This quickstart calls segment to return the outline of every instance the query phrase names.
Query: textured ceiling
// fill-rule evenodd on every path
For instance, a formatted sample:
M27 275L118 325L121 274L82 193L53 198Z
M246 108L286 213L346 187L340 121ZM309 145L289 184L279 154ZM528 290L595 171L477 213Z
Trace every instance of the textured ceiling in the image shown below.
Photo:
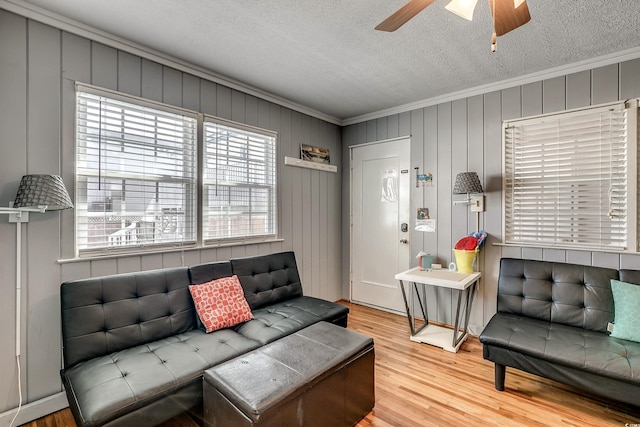
M445 10L448 0L438 0L394 33L375 31L375 26L404 4L406 0L60 0L27 0L32 4L120 37L154 49L338 119L353 119L363 115L590 59L640 47L640 5L638 0L527 0L532 19L528 24L498 39L498 52L490 52L491 16L487 0L478 1L473 22L466 21Z

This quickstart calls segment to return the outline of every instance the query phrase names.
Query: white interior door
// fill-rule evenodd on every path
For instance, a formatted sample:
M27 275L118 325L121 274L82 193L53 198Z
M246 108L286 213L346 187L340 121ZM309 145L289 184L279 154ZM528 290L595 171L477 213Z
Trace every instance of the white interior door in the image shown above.
M404 312L404 305L398 281L394 279L394 275L409 268L410 262L409 226L410 222L410 140L405 138L353 147L351 151L351 213L352 217L351 238L351 301L397 312Z

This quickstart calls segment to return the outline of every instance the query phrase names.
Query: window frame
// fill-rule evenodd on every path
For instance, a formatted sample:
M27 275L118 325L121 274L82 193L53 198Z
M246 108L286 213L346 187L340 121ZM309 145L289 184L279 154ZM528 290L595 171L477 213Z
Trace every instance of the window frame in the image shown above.
M74 209L74 255L79 258L87 258L151 253L164 251L226 246L279 241L279 190L278 185L279 165L277 159L279 141L277 132L208 115L195 111L127 94L82 83L76 82L75 86L74 125L74 174L76 207L84 205L84 209ZM81 191L83 175L81 161L79 160L80 142L78 117L80 106L78 97L81 91L93 96L104 97L119 102L129 103L141 109L148 108L183 115L195 119L193 152L191 170L194 177L193 184L193 198L190 202L193 231L193 237L180 242L162 242L150 244L109 247L105 241L104 246L92 248L81 246L80 234L88 232L87 225L83 231L78 228L79 214L89 213L87 185ZM203 204L205 199L206 181L204 176L206 159L205 122L217 123L239 131L265 135L272 139L272 170L273 184L271 188L273 202L270 209L273 227L271 233L258 236L241 236L229 238L203 239L205 207ZM89 215L84 215L85 223ZM84 190L84 197L80 192ZM80 200L81 195L85 200Z
M209 115L204 115L201 134L202 138L201 175L202 179L200 197L200 227L203 246L218 246L231 243L244 244L275 240L278 235L278 145L278 136L276 132L245 124L241 124ZM227 187L229 191L233 189L247 189L251 195L254 190L266 190L270 195L266 212L266 226L269 232L261 233L248 233L238 236L215 237L205 234L209 227L205 225L205 215L210 213L204 203L209 199L205 193L209 187L218 187L218 174L211 181L206 177L209 156L207 150L207 124L227 129L231 132L236 132L241 135L237 138L247 140L247 150L244 156L232 156L220 157L241 162L253 163L253 169L247 169L246 182L228 180L222 187ZM252 172L260 162L254 158L260 150L248 148L249 141L256 143L258 139L265 139L264 144L271 144L271 148L266 146L264 155L271 158L265 159L264 164L271 169L262 176ZM252 218L254 212L252 203L244 214ZM256 181L263 178L264 183L260 184L256 182L250 183L251 179ZM229 222L231 215L219 215ZM254 160L249 159L253 154ZM228 148L232 143L228 141Z
M638 99L633 99L546 114L504 121L502 127L502 245L508 246L549 248L556 249L613 252L638 252L638 233L637 208L638 192L637 155L638 135L637 131L638 117ZM518 125L554 121L560 121L569 117L570 121L582 114L599 114L600 111L619 109L626 112L626 191L624 195L626 199L624 228L626 232L626 245L616 246L593 242L572 242L562 241L556 232L556 238L553 242L517 239L511 229L514 213L509 205L512 185L508 181L513 179L507 164L509 160L507 152L509 148L508 134L509 130ZM565 144L559 137L557 145ZM543 173L544 166L540 166L539 172ZM568 222L575 223L575 218ZM573 143L582 142L577 140ZM603 194L602 189L599 194Z

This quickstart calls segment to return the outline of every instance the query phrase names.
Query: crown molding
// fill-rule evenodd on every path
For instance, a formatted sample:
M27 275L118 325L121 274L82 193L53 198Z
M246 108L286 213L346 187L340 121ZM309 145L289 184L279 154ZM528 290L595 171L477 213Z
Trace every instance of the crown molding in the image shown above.
M106 45L141 57L198 77L211 81L273 103L322 120L337 125L342 125L342 121L337 118L251 86L229 77L218 74L204 68L196 66L164 53L133 42L87 25L31 4L18 0L0 0L0 8L24 17L53 27Z
M94 28L20 0L0 0L0 8L59 29L127 52L228 87L273 103L339 126L346 126L432 106L464 98L480 95L513 87L601 67L634 59L640 58L640 47L626 50L598 57L487 84L377 111L341 120L338 118L264 91L231 78L194 65L158 51Z
M342 126L346 126L393 115L436 105L460 99L488 93L557 77L564 76L613 64L640 58L640 47L626 50L561 66L491 83L414 102L342 120Z

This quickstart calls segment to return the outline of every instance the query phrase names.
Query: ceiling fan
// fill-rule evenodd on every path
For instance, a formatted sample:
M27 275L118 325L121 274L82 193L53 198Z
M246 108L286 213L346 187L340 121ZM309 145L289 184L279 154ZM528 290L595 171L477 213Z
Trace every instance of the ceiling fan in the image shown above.
M494 31L492 39L492 50L495 51L496 41L496 36L501 36L517 28L526 23L531 19L526 0L488 0L492 12ZM397 11L374 28L377 30L391 32L395 31L436 0L411 0ZM472 20L474 10L478 0L452 0L444 7L448 10L468 20Z

